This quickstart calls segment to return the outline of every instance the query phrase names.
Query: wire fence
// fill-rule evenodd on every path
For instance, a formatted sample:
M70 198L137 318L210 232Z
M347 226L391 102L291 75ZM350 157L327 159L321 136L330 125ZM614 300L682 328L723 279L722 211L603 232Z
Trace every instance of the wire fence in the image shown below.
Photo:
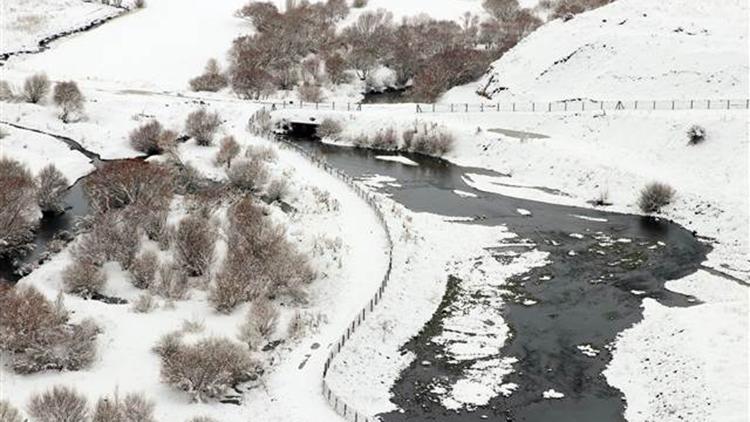
M327 380L327 376L333 361L342 350L353 335L375 309L382 299L389 282L393 264L393 240L385 216L383 205L379 203L377 195L364 189L358 185L352 177L329 165L322 156L313 154L281 136L274 138L282 147L294 151L307 159L312 163L345 183L362 199L368 204L375 214L386 235L388 255L388 265L377 290L366 304L356 315L348 325L346 329L337 339L330 349L324 365L322 377L322 394L331 407L346 420L356 422L374 422L380 420L355 409L338 394L332 390Z
M465 103L409 103L375 104L323 102L283 101L260 101L259 103L268 106L272 111L279 110L292 110L296 109L361 112L390 110L403 108L416 113L485 113L500 112L511 113L515 112L534 113L605 111L646 111L725 110L745 110L750 109L750 99L693 99L671 100L601 100L576 99L561 101L552 101Z

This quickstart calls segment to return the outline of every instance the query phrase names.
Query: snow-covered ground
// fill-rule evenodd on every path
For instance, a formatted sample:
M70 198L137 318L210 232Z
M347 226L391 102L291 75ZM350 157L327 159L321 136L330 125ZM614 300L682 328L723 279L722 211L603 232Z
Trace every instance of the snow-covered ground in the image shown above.
M446 157L456 163L489 168L513 175L510 179L470 178L475 187L508 195L582 206L605 191L614 211L637 212L634 201L642 185L655 179L673 185L678 193L678 200L663 215L711 239L715 248L706 264L743 280L738 283L703 271L669 284L671 289L695 296L704 303L688 309L667 308L651 300L644 301L645 321L620 334L606 378L626 394L628 421L675 420L740 421L747 413L748 371L748 277L748 117L746 111L531 113L414 114L412 106L382 106L360 113L326 113L343 121L348 136L394 126L401 129L437 121L457 136L456 149ZM149 350L161 334L179 328L184 320L202 320L208 332L234 337L243 311L224 317L211 312L203 291L196 291L190 301L143 316L127 309L66 297L66 304L76 311L76 319L92 315L103 324L99 360L88 371L20 377L1 369L3 394L21 408L30 394L52 384L70 383L94 398L106 392L140 390L157 399L157 414L161 420L180 420L199 414L221 415L223 421L337 420L320 395L320 371L330 343L377 287L385 262L382 237L373 214L344 185L290 153L282 152L280 159L296 183L321 185L340 201L341 209L335 214L288 221L301 240L327 229L343 238L343 267L313 286L310 312L326 313L328 324L282 353L265 386L248 394L245 407L188 403L186 397L158 382L158 358ZM716 2L621 0L567 22L555 21L543 27L493 65L491 87L508 86L495 99L638 98L734 98L748 96L747 5L743 0ZM2 104L2 120L71 137L108 159L138 155L127 143L128 132L152 116L179 133L187 113L202 105L196 95L181 93L210 57L223 58L233 38L252 29L232 14L245 0L150 0L147 7L115 20L91 32L59 42L43 54L12 58L3 69L3 78L19 84L28 73L45 70L53 79L73 78L79 82L87 99L85 121L63 125L50 105ZM438 305L444 291L446 270L469 276L474 269L461 259L474 256L490 265L485 248L514 237L502 228L467 226L396 207L389 217L399 230L394 281L382 305L335 362L330 382L363 410L375 413L394 409L389 399L390 384L412 357L398 355L398 348L419 330ZM53 159L71 180L91 170L86 159L53 139L1 125L10 135L0 141L0 153L22 160L35 170ZM450 392L445 406L479 405L486 396L513 390L501 382L505 366L499 361L489 373L478 367L460 385L440 386ZM437 17L454 18L466 11L480 13L480 0L399 1L371 0L367 8L387 7L400 17L423 11ZM221 132L235 135L242 144L265 142L245 133L246 120L259 106L221 94L205 96L208 109L219 111L225 121ZM56 296L65 251L21 282L37 285L50 297ZM183 159L217 177L222 174L209 163L218 147L204 149L188 144L180 149ZM452 90L442 100L446 102L480 102L475 88L488 85L485 80ZM119 268L111 268L113 293L132 298L134 294ZM709 136L702 145L688 146L685 131L692 124L704 125ZM499 134L489 129L509 129L548 136L544 138ZM277 112L277 116L322 117L325 113L304 112ZM506 333L500 324L493 340L502 345ZM524 269L539 263L542 257L529 256ZM523 268L497 268L490 268L508 275ZM66 9L63 26L77 9ZM343 92L342 97L358 98L358 92Z
M577 16L569 21L555 20L539 28L493 64L490 72L478 82L449 91L440 101L448 103L479 102L487 99L476 94L476 90L483 90L495 100L557 100L581 98L614 100L641 99L719 99L748 97L748 3L744 0L730 0L705 2L689 0L618 0L610 4Z
M98 2L85 2L81 0L14 0L10 1L3 1L0 5L1 16L0 23L0 54L22 50L32 49L36 47L39 40L47 36L82 26L94 20L114 14L118 12L116 8L104 5Z

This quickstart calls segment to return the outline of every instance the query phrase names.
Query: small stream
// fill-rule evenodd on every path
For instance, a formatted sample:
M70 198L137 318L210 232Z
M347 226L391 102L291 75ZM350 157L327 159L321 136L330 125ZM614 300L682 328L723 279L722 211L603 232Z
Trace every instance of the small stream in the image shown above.
M68 189L63 200L65 213L43 215L35 232L35 237L33 241L33 249L25 256L10 258L0 258L0 280L6 280L12 282L18 281L21 277L44 259L47 254L50 242L67 233L73 234L77 220L89 214L88 200L84 194L83 185L86 178L91 174L78 178ZM66 144L69 148L86 156L97 169L107 160L102 160L98 154L88 150L76 141L70 138L6 122L1 122L15 128L42 134L51 137L50 142L60 141Z
M666 306L685 307L697 303L696 299L665 289L665 282L683 277L696 271L710 249L689 231L674 223L650 218L524 200L475 190L463 180L467 173L504 176L484 169L455 166L443 160L403 154L420 165L411 166L374 158L387 153L333 146L306 140L298 140L299 144L326 157L329 163L357 179L380 174L397 180L378 189L415 212L427 212L453 217L473 217L471 224L503 225L537 249L548 253L551 263L506 281L504 288L514 293L504 298L501 314L512 331L509 339L495 357L514 357L519 359L502 383L516 383L519 387L509 395L495 397L485 406L468 410L447 410L430 387L437 382L449 384L461 378L467 363L450 361L442 346L430 341L441 333L453 297L462 294L462 281L449 275L448 290L440 309L418 334L402 348L417 356L392 387L392 399L402 410L379 415L385 421L522 421L597 422L624 421L625 398L620 391L610 386L602 374L612 356L608 349L619 333L642 320L642 299L651 297ZM565 393L561 399L545 399L541 394L549 389ZM583 354L579 348L582 344L593 348L597 353ZM496 259L502 262L510 258L498 249ZM477 197L458 196L453 190L467 192ZM518 208L530 211L530 216L519 215ZM532 299L532 307L516 298Z

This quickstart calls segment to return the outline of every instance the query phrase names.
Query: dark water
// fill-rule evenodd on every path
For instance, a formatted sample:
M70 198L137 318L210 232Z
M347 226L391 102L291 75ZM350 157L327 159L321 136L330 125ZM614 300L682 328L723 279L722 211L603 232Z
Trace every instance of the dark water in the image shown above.
M666 281L683 277L697 270L711 248L696 239L692 233L673 223L637 216L542 203L478 191L467 185L463 178L469 173L500 175L486 170L454 166L444 161L416 156L408 156L421 165L417 167L374 159L384 153L336 147L308 141L298 141L305 147L326 156L329 163L355 177L377 174L394 177L401 187L387 186L380 189L411 210L458 217L476 217L472 224L503 225L536 248L549 253L552 263L509 280L506 287L512 294L497 292L506 297L502 312L511 330L510 338L494 357L517 357L513 372L501 381L519 384L518 389L509 396L493 398L488 405L477 409L456 411L446 410L428 387L436 383L448 385L460 378L467 364L452 362L441 346L429 341L442 333L442 321L450 314L453 297L462 293L462 281L452 276L442 305L422 331L402 348L417 354L413 364L405 370L392 388L393 400L403 411L379 415L385 421L590 421L594 422L623 421L624 398L620 391L608 385L602 373L611 358L606 346L613 342L618 334L642 319L641 303L644 297L654 298L666 306L690 306L697 302L692 298L672 292L663 287ZM542 392L551 388L565 394L564 399L543 399ZM594 357L585 356L576 346L589 344L600 352ZM454 189L476 194L476 198L459 197ZM524 306L521 299L532 299L538 303L532 306ZM519 215L517 208L529 209L531 216ZM573 215L582 215L607 221L584 220ZM513 260L497 251L496 260ZM482 298L476 298L476 306L482 306ZM571 233L582 234L583 238L571 237Z
M67 232L73 232L75 228L75 223L78 218L85 216L89 213L88 201L83 192L83 183L86 176L76 181L67 191L63 201L65 212L58 214L45 214L41 220L35 232L35 237L33 241L33 249L27 254L21 257L7 258L0 258L0 279L14 282L18 280L35 265L47 254L49 243ZM73 139L18 125L5 122L4 123L16 128L43 134L50 136L49 142L63 142L72 150L79 152L88 158L97 169L104 161L96 154L86 149L79 143Z

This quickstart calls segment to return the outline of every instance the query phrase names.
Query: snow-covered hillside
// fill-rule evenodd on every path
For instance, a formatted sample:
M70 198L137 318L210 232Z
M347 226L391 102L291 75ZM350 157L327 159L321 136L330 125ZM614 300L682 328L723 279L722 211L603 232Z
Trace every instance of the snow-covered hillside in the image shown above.
M711 1L677 0L617 0L611 4L578 16L566 22L559 19L542 26L495 63L484 78L476 83L454 89L443 97L443 102L487 101L475 91L484 91L495 100L517 99L556 100L579 98L604 99L714 99L746 97L748 92L748 2L744 0Z

